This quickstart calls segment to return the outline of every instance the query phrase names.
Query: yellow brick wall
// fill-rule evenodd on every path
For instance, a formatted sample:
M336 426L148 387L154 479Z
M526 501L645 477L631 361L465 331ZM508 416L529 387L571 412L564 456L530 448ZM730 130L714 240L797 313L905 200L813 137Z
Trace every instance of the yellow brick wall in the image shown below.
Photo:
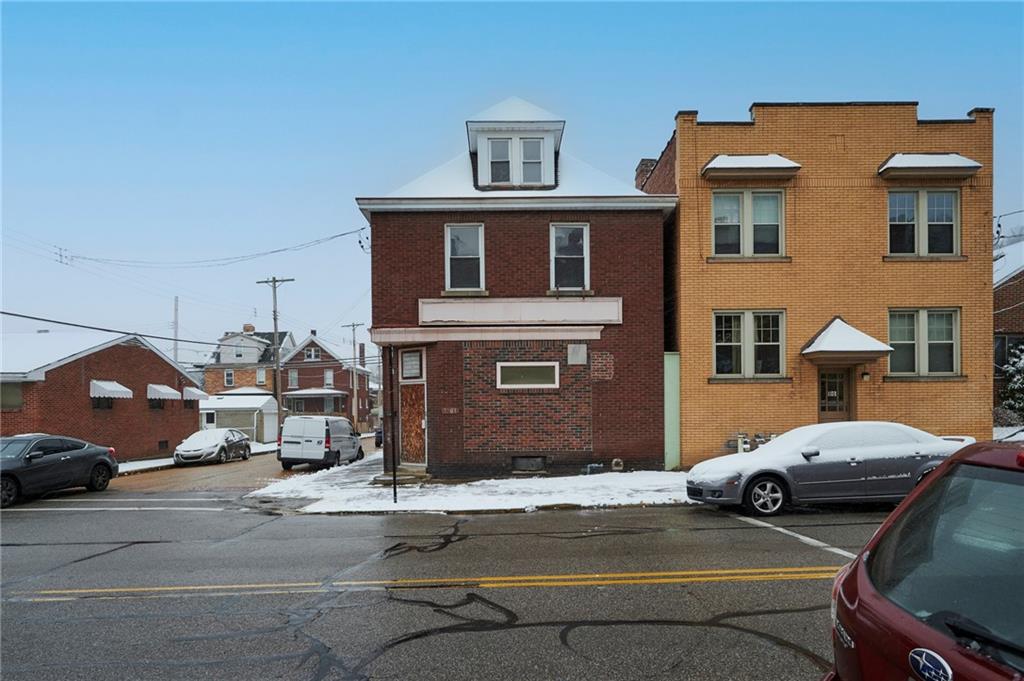
M682 112L676 117L679 287L677 311L681 383L681 461L684 468L723 451L723 442L737 432L779 432L818 421L817 367L799 356L803 345L835 315L885 343L888 339L888 310L893 307L960 307L961 372L965 381L884 382L886 359L854 367L853 394L856 420L896 420L939 434L965 434L981 439L991 438L992 377L992 113L981 109L963 122L919 123L915 104L841 106L754 106L754 124L698 125L696 113ZM712 189L725 188L784 188L785 253L792 262L766 263L711 263ZM887 193L891 187L959 187L960 193L961 253L966 260L934 262L886 262L888 231ZM711 384L714 309L785 309L785 372L791 382ZM982 163L982 170L967 180L888 181L877 176L878 167L895 152L956 152ZM803 165L794 179L783 181L708 181L701 177L700 169L717 153L738 154L778 153ZM871 372L869 382L860 380L863 371Z
M224 370L233 368L222 365L218 368L207 368L204 373L204 391L211 395L227 390L243 387L253 387L273 392L273 367L266 368L266 383L262 385L256 385L256 368L234 368L234 386L224 386Z

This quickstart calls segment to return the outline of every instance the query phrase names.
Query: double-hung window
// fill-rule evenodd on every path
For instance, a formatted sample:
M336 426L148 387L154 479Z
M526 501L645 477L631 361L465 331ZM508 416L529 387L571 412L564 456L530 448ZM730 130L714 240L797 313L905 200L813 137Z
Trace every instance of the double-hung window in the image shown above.
M889 373L895 375L957 375L959 371L959 311L955 309L922 309L918 310L891 310L889 316L889 345L894 348L889 360Z
M324 369L323 376L324 374L324 387L334 387L334 369Z
M258 367L256 370L256 385L266 385L266 367Z
M780 311L723 311L714 313L714 373L715 377L734 378L777 377L784 374L784 313Z
M448 224L446 228L446 261L445 266L447 290L481 290L485 287L484 274L484 226L480 224Z
M316 361L320 360L321 356L320 347L311 346L304 348L304 361Z
M489 139L490 181L493 184L506 184L511 183L511 139Z
M957 255L959 251L959 196L956 190L902 190L890 192L888 196L889 254L899 256L928 256Z
M761 191L748 190L742 191L714 192L713 197L713 256L759 257L783 255L783 195L781 191Z
M589 244L589 224L552 224L550 228L550 284L552 290L586 290L590 289Z
M297 388L299 384L299 373L297 369L288 369L288 388Z
M523 138L521 144L522 184L543 184L543 139L539 138Z
M234 370L226 369L223 376L223 383L225 387L234 387Z

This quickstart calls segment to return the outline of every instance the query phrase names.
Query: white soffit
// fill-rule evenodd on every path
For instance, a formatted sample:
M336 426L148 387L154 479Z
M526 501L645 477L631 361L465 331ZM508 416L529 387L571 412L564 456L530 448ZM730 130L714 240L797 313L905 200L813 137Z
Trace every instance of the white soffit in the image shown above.
M481 325L563 325L576 324L599 325L622 323L622 299L618 297L570 297L564 298L553 297L549 298L517 298L419 299L419 323L424 326Z
M90 380L90 398L110 398L131 399L133 396L133 391L115 381L99 380Z
M456 327L415 327L370 329L371 341L379 345L407 345L446 341L495 341L518 340L599 340L604 326L553 326L531 327L500 327L496 326L482 327L454 326Z
M709 178L728 178L761 177L790 178L800 170L801 165L783 156L774 154L736 155L718 154L707 163L702 170L702 176Z
M982 167L980 163L956 153L895 153L881 165L877 173L883 177L919 177L923 176L944 177L965 177L975 174Z
M187 386L183 388L183 400L204 400L209 398L209 395L204 391L197 388Z
M147 387L147 399L181 400L182 396L180 392L166 385L160 384L149 384Z

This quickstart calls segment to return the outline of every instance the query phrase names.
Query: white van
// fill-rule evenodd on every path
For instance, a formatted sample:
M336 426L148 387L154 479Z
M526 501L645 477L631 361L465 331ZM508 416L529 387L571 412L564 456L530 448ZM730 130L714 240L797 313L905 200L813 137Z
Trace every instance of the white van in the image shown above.
M330 416L289 416L284 421L281 431L278 458L284 470L290 470L293 465L300 464L320 465L329 467L338 465L342 462L352 462L363 458L363 452L358 435L347 418Z

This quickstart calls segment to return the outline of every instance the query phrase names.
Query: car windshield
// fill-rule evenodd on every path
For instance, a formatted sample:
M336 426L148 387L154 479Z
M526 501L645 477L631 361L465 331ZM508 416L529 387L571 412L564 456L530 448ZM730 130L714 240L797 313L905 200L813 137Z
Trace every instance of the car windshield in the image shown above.
M1016 471L963 464L956 466L925 490L885 533L867 560L868 575L877 590L898 606L951 637L963 638L970 628L986 635L970 637L991 652L993 657L1024 671L1024 593L1024 526L1018 513L1024 496L1024 474Z
M24 452L26 448L32 441L28 439L4 439L0 441L0 458L5 459L13 459L18 457Z
M182 442L182 446L195 448L210 447L221 443L227 430L221 429L212 429L195 432Z

